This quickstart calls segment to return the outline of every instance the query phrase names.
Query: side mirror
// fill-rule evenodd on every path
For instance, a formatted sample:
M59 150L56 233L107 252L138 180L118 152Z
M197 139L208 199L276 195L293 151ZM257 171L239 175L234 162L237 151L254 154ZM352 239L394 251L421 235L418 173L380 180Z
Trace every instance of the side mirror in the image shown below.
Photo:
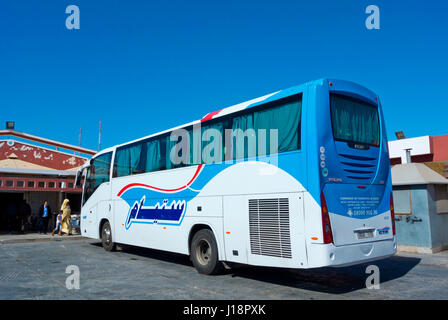
M78 188L82 187L82 178L84 174L86 169L91 166L91 160L90 160L87 162L78 169L75 180L75 187Z
M82 187L81 183L82 177L82 175L83 169L79 169L77 172L75 180L75 187L78 188Z

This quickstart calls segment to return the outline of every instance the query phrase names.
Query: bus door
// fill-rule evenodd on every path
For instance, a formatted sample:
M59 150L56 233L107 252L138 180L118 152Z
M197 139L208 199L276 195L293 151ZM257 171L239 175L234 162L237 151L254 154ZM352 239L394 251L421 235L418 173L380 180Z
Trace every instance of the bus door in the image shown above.
M88 167L84 184L83 203L81 218L81 226L82 234L88 237L96 238L100 237L98 224L103 217L109 220L112 219L110 176L110 167L112 152L103 154L91 160L90 166Z

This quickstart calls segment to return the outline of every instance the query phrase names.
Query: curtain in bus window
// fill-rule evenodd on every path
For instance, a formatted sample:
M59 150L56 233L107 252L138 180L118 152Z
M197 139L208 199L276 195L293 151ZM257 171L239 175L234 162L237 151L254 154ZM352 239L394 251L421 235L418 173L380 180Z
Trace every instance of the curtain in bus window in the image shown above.
M179 140L171 141L170 139L170 135L169 135L164 138L165 139L166 149L166 155L165 160L166 164L166 169L170 169L175 168L180 166L174 163L175 159L171 159L171 153L174 152L178 152L178 150L176 150L176 146L178 142L177 141ZM172 135L175 137L178 137L174 135ZM179 156L179 153L176 154Z
M202 127L202 163L208 164L215 163L221 163L223 160L223 124L220 122L209 125Z
M379 145L379 121L377 108L369 105L369 104L346 97L335 95L331 95L331 111L333 130L334 135L336 139L373 145Z
M128 148L120 148L122 149L117 149L115 158L116 176L119 177L128 175L131 173L130 168L130 153Z
M142 157L142 155L146 156L146 154L143 154L142 151L144 145L143 143L140 143L129 146L130 163L131 173L132 174L144 173L145 157Z
M283 104L279 106L255 112L254 117L254 127L257 131L259 141L258 150L258 155L262 155L276 153L275 147L271 149L271 141L277 137L277 148L278 152L285 152L300 149L300 124L302 104L301 99ZM265 145L260 130L265 129ZM277 130L277 135L274 133L271 134L271 129ZM275 141L272 141L272 148L275 144Z
M254 129L254 118L252 113L245 115L239 116L232 119L232 138L233 160L238 159L254 157L256 156L257 141L256 137L256 133Z
M130 145L117 150L116 157L116 163L117 175L118 177L123 176L144 172L142 165L144 162L141 157L142 151L142 143Z
M164 160L165 160L162 155L161 148L161 143L159 139L155 139L157 140L148 141L146 144L146 166L145 170L146 172L150 172L154 171L161 170L164 165Z

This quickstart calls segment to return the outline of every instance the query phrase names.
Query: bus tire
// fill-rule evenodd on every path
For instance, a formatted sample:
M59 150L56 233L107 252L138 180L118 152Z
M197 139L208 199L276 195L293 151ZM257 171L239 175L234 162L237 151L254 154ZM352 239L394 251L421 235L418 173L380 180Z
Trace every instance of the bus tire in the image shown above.
M207 229L202 229L195 233L191 242L190 252L190 256L194 266L199 273L209 275L216 274L220 273L223 269L223 265L218 259L218 250L216 241L214 236L211 230Z
M101 231L101 237L103 248L107 251L115 251L116 247L116 245L112 238L112 233L111 229L110 224L107 220L102 226Z

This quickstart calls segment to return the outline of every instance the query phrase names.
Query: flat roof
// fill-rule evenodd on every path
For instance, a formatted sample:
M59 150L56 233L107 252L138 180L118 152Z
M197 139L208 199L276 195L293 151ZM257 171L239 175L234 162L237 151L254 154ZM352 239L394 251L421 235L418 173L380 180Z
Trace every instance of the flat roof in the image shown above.
M44 175L57 176L76 176L77 171L66 170L38 169L32 169L14 168L10 168L0 167L0 173L22 174Z
M448 179L447 179L438 173L422 163L407 163L405 164L400 164L393 166L391 170L392 178L392 183L394 186L407 185L413 185L444 184L448 184Z

